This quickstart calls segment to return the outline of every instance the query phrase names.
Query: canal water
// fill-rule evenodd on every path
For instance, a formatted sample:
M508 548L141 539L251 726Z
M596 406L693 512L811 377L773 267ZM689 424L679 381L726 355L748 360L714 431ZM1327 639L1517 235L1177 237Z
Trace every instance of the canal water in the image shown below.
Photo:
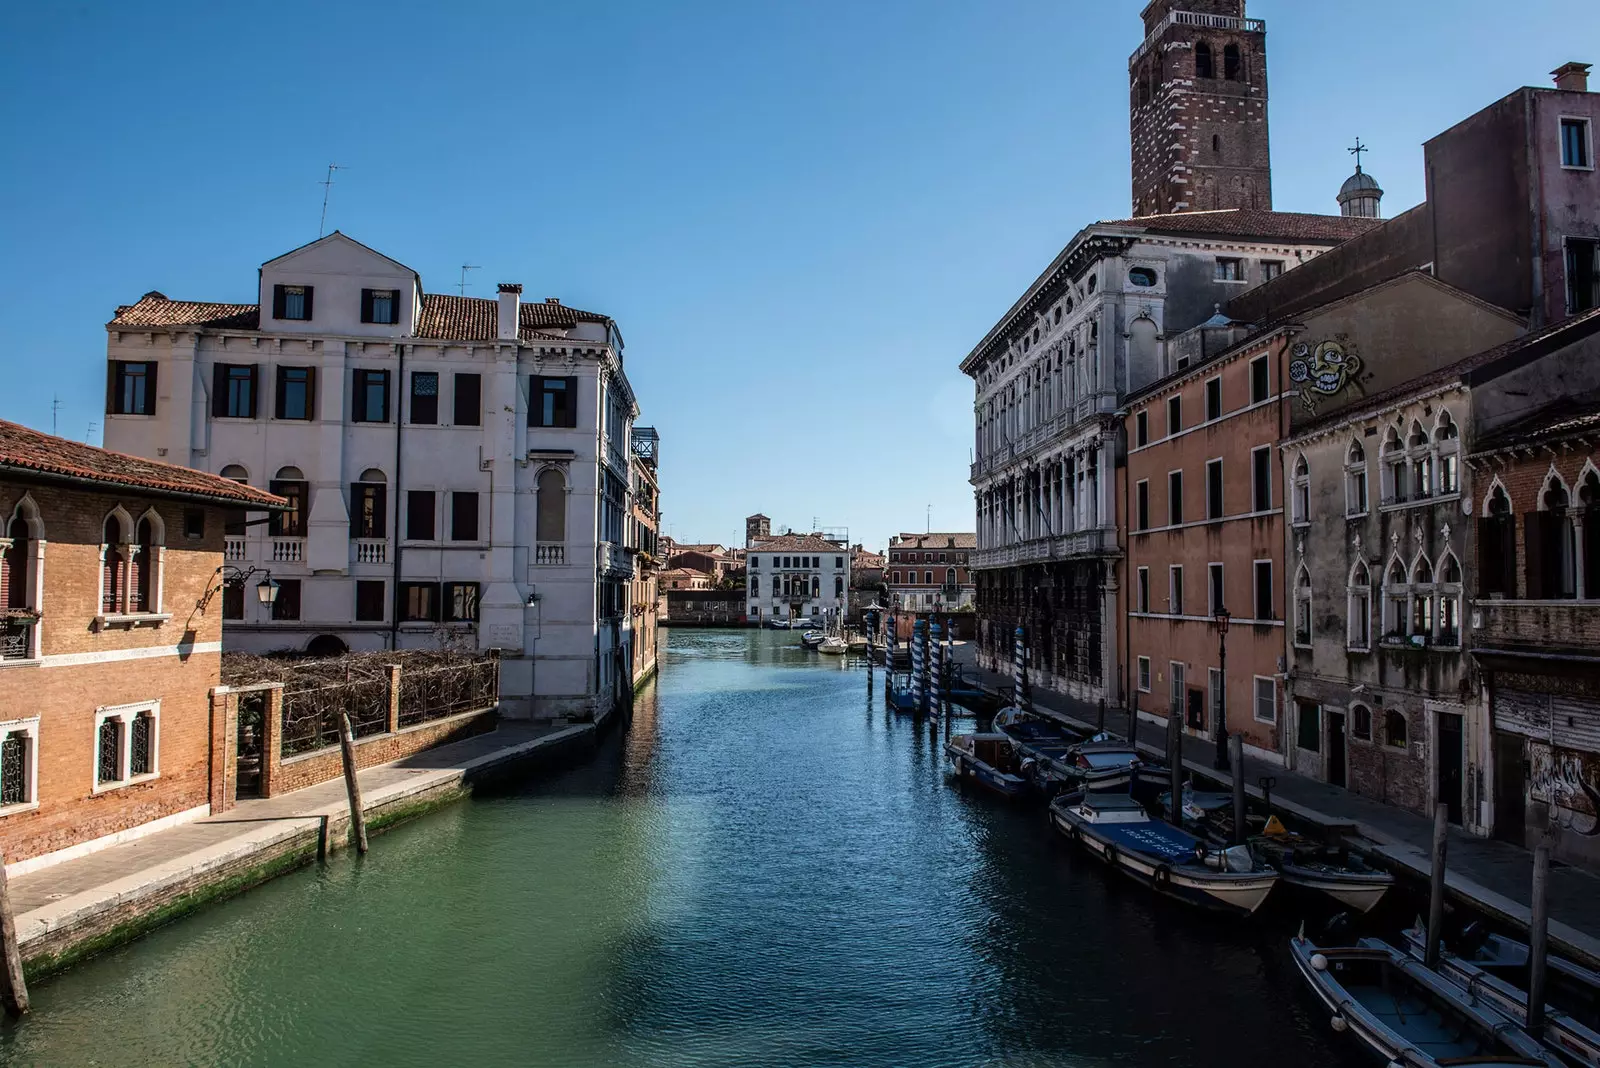
M465 802L378 837L366 859L346 854L213 907L34 987L34 1016L0 1032L0 1063L23 1065L250 1065L891 1066L1292 1065L1299 1068L1367 1063L1334 1037L1304 993L1285 949L1294 918L1277 911L1249 923L1213 920L1160 900L1065 846L1035 807L1012 807L947 782L937 728L886 715L879 686L869 697L864 668L804 652L791 632L670 630L661 675L640 700L629 729L612 732L592 764L522 791Z

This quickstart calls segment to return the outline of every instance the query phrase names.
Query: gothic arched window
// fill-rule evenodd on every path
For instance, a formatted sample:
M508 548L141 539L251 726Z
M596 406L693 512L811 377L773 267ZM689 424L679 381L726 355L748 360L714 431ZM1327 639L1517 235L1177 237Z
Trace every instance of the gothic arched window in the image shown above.
M1235 44L1228 44L1224 49L1224 78L1231 81L1242 81L1243 74L1241 53L1239 47Z
M1201 41L1196 44L1194 49L1195 59L1195 77L1209 79L1214 77L1213 53L1208 43Z

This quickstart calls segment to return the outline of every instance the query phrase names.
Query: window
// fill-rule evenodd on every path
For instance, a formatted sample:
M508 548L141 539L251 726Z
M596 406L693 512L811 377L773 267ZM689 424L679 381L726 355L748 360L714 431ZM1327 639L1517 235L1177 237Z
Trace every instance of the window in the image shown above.
M1224 516L1223 473L1223 462L1220 458L1208 461L1206 466L1207 484L1207 520L1221 520Z
M1148 567L1138 567L1137 572L1137 611L1143 613L1150 613L1150 576Z
M1138 690L1147 693L1151 691L1151 661L1149 657L1139 655L1137 659L1138 681Z
M1180 662L1169 662L1169 716L1179 716L1183 712L1185 693L1185 665Z
M1214 421L1222 417L1222 381L1219 377L1208 380L1205 384L1205 420Z
M350 493L350 537L364 539L380 539L386 537L386 487L383 474L374 468L362 473L362 480L351 484Z
M1495 484L1485 508L1485 514L1478 524L1478 558L1479 594L1484 596L1497 595L1513 598L1516 594L1516 520L1511 509L1511 504L1503 486Z
M1370 742L1372 735L1372 714L1370 709L1363 705L1354 705L1351 711L1352 734L1357 739Z
M285 511L270 513L269 532L274 537L305 537L309 487L300 469L292 467L286 467L279 470L275 479L268 481L269 493L283 497L287 500L288 506Z
M313 306L314 286L274 285L273 296L273 318L278 320L309 321L313 318Z
M1568 238L1566 245L1567 311L1572 314L1600 307L1600 241Z
M96 712L95 789L99 789L153 777L158 774L159 726L159 702L144 705L103 708Z
M1149 529L1149 485L1148 480L1141 480L1136 485L1135 526L1135 530L1144 531Z
M1217 668L1208 668L1208 690L1210 723L1217 723L1223 720L1225 716L1225 696L1222 672ZM1203 723L1195 725L1203 727Z
M1384 638L1403 638L1406 634L1410 592L1405 571L1400 561L1395 558L1385 572L1383 615Z
M279 419L308 420L313 418L314 400L315 368L279 366L276 373L277 387L275 417Z
M122 768L124 750L120 720L107 718L98 723L96 735L96 786L120 782L125 777Z
M1257 676L1254 680L1254 719L1263 722L1275 722L1277 701L1276 682L1274 678Z
M364 422L385 423L389 421L389 374L388 370L358 369L353 372L352 422Z
M411 540L432 541L436 538L435 515L435 492L430 490L413 490L407 492L407 514L406 537Z
M902 580L901 577L901 572L897 571L893 571L891 581L894 584L900 584Z
M186 540L202 540L205 532L205 512L201 509L195 508L193 509L185 509L183 513L183 535Z
M1460 606L1462 575L1459 562L1452 553L1447 553L1439 568L1438 583L1437 643L1443 647L1460 647Z
M1526 569L1527 597L1531 599L1568 599L1576 597L1576 569L1577 547L1574 527L1568 510L1569 498L1566 488L1553 474L1540 496L1538 509L1525 515L1524 553Z
M127 540L120 518L114 513L105 520L103 527L101 579L101 613L107 615L122 614L126 609L125 544Z
M155 415L157 364L143 361L112 361L108 368L108 385L107 414Z
M256 397L257 369L255 365L239 365L217 364L213 366L212 418L235 418L252 419L256 417L257 408Z
M1396 710L1385 711L1385 744L1402 749L1408 747L1408 723L1404 714Z
M1242 80L1242 61L1241 52L1237 44L1229 43L1224 48L1224 79L1232 81Z
M222 593L222 617L224 621L244 619L245 594L246 594L245 584L237 583L228 583L223 586Z
M24 720L14 720L0 725L0 808L14 805L31 804L36 801L36 766L39 719L36 717Z
M954 568L947 568L946 570L945 581L946 585L951 586L956 586L956 572Z
M1225 282L1239 282L1244 281L1243 263L1242 259L1225 257L1216 259L1215 272L1215 280Z
M1280 276L1284 270L1284 262L1280 260L1263 260L1261 263L1263 281L1270 281Z
M401 622L440 622L439 584L428 582L402 582L400 586L400 598Z
M1183 476L1182 471L1169 472L1168 509L1168 524L1174 526L1183 524Z
M1275 619L1272 577L1272 562L1268 560L1259 560L1254 562L1254 568L1255 620L1270 620Z
M292 621L301 619L301 581L297 579L277 579L279 587L278 593L272 604L271 616L273 620L284 621Z
M1213 53L1208 43L1201 41L1194 46L1195 66L1195 77L1209 79L1214 77Z
M399 322L399 308L398 291L392 290L361 289L361 323L394 324Z
M1312 588L1308 569L1302 564L1297 573L1294 598L1294 644L1310 647L1312 634Z
M1153 269L1146 267L1135 267L1130 269L1128 276L1131 286L1145 288L1156 286L1159 277Z
M1214 616L1225 606L1224 586L1224 565L1220 563L1209 563L1208 568L1208 613Z
M410 415L410 423L418 425L433 425L438 423L438 406L439 376L437 372L422 372L418 371L411 374Z
M924 585L934 585L934 574L931 570L924 572Z
M355 620L363 622L382 622L385 617L385 582L381 580L357 580L356 588Z
M1563 167L1581 168L1586 169L1592 168L1591 155L1591 147L1589 135L1590 125L1588 120L1580 118L1564 118L1560 120L1561 162Z
M1311 702L1297 701L1298 719L1297 745L1300 749L1310 752L1321 752L1321 709L1320 705Z
M1347 591L1348 597L1347 644L1350 649L1363 651L1370 648L1371 585L1369 571L1365 562L1357 561L1352 570Z
M479 537L479 517L478 492L452 492L451 497L451 528L450 539L456 541L477 541Z
M1183 567L1179 565L1170 565L1169 570L1169 613L1175 615L1183 615Z
M1148 444L1148 417L1146 411L1142 410L1135 415L1135 439L1136 447L1142 447Z
M836 556L834 567L837 569L844 567L844 561L843 557ZM940 553L940 561L944 562L946 554ZM951 581L953 581L953 570L951 573Z
M1366 461L1364 449L1359 441L1352 441L1346 455L1346 516L1358 516L1366 514L1368 507Z
M1384 503L1400 503L1408 500L1407 485L1409 471L1397 428L1391 426L1387 431L1381 448Z
M1174 436L1182 430L1181 395L1174 395L1167 400L1167 436Z
M1298 454L1292 471L1291 480L1291 506L1292 522L1296 524L1305 524L1309 522L1309 471L1308 464L1303 454Z
M1272 507L1271 446L1263 446L1252 450L1252 510L1257 513L1269 511Z
M475 622L478 617L478 604L479 584L474 582L454 582L443 584L443 601L444 617L446 622Z
M1459 434L1457 426L1447 411L1441 410L1433 435L1437 461L1436 469L1437 491L1440 495L1459 493Z
M481 376L476 373L456 373L454 377L454 401L453 424L459 426L480 426L481 392Z
M577 377L553 377L532 375L530 391L529 426L573 428L577 426Z
M1253 359L1250 365L1250 376L1251 404L1257 404L1265 402L1270 395L1270 387L1269 364L1267 355Z
M151 518L148 514L137 523L132 559L129 609L134 613L160 612L160 577L162 549Z

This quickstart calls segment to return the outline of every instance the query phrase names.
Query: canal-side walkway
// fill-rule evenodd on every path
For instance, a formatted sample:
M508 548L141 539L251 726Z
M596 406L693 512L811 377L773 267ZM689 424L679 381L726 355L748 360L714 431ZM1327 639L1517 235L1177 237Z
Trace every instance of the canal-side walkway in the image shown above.
M30 974L46 973L126 940L210 900L254 885L347 845L350 813L342 777L273 798L242 801L227 812L69 860L8 880L19 941ZM460 797L480 782L555 757L572 745L591 745L596 728L591 723L562 727L502 721L495 730L361 771L359 778L369 831L374 831Z
M1244 773L1247 793L1260 800L1264 793L1255 783L1261 776L1273 776L1272 808L1359 840L1351 843L1404 878L1427 882L1431 872L1432 820L1383 804L1246 754ZM1532 853L1509 843L1478 838L1452 827L1449 835L1447 889L1451 899L1523 930L1530 924ZM1600 878L1582 869L1563 864L1552 864L1549 887L1552 941L1560 951L1600 967ZM1100 710L1087 702L1034 687L1034 709L1081 727L1095 727ZM1210 739L1183 736L1184 767L1231 790L1233 775L1214 769L1215 745ZM977 668L971 661L970 643L955 650L966 675L1007 696L1013 685L1011 676ZM1140 747L1165 761L1166 727L1140 720L1136 740ZM1106 729L1126 735L1126 712L1113 709L1107 713Z

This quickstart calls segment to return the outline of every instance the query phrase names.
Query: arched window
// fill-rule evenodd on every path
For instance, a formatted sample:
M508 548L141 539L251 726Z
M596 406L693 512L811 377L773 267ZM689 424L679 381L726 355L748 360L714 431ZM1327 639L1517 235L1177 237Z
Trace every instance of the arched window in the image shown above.
M1447 552L1439 566L1437 576L1438 581L1437 594L1438 607L1436 644L1447 647L1459 647L1461 643L1460 636L1460 607L1462 592L1462 570L1459 562L1453 553Z
M158 544L151 517L147 515L139 520L137 527L136 544L133 548L131 567L131 612L155 612L159 610L159 573Z
M1399 559L1394 559L1386 572L1384 587L1384 635L1387 640L1405 638L1409 606L1409 589L1406 572Z
M1219 154L1221 149L1220 136L1216 134L1212 134L1212 150L1214 154Z
M1441 410L1433 433L1434 447L1436 454L1436 492L1442 496L1459 492L1459 434L1457 425L1447 411Z
M1214 67L1212 50L1208 42L1202 41L1196 44L1194 48L1195 62L1195 77L1209 79L1214 77Z
M358 539L384 539L387 535L387 494L386 477L380 469L370 468L363 471L356 482L350 486L350 537ZM357 548L357 562L377 563L383 561L383 547L361 546Z
M1140 107L1150 104L1152 94L1151 83L1148 69L1140 70L1137 83L1137 102Z
M1294 596L1294 641L1296 645L1308 647L1311 645L1312 631L1312 589L1310 576L1307 568L1303 563L1297 572Z
M1396 748L1406 748L1408 744L1408 723L1405 715L1397 710L1392 709L1385 712L1385 743Z
M0 609L21 610L31 607L32 547L28 522L20 513L20 507L18 513L10 522L5 532L10 544L0 547Z
M1433 635L1433 585L1434 574L1432 566L1425 556L1419 555L1413 566L1411 574L1411 617L1409 633L1415 639L1425 640Z
M1391 426L1388 430L1381 450L1382 456L1383 496L1385 504L1401 503L1410 499L1409 469L1398 427Z
M288 510L273 513L269 527L270 534L275 537L305 537L309 498L309 485L302 471L298 467L287 466L280 469L268 485L269 492L287 498Z
M1356 516L1365 515L1368 509L1367 475L1365 451L1359 440L1353 440L1348 448L1346 458L1346 500L1347 516Z
M1224 59L1224 79L1232 81L1240 81L1243 76L1243 69L1241 52L1237 44L1230 43L1224 47L1223 55Z
M1347 589L1348 597L1347 641L1349 649L1365 651L1370 647L1371 582L1369 570L1365 562L1358 560L1352 569Z
M1579 500L1582 506L1583 528L1581 549L1584 567L1584 589L1580 595L1588 599L1600 598L1600 473L1590 466L1583 474L1579 489Z
M1527 565L1528 597L1532 599L1570 599L1576 597L1576 572L1577 554L1576 533L1573 517L1569 510L1570 498L1567 486L1553 470L1540 495L1538 509L1527 517L1525 554Z
M537 481L536 534L538 561L542 563L564 563L564 548L566 537L566 485L562 473L554 468L547 468L539 474Z
M126 610L127 600L125 565L125 555L128 539L120 509L107 517L103 526L101 581L101 612L105 615L123 614Z
M1299 454L1292 470L1291 488L1292 516L1292 523L1309 523L1309 468L1305 455Z
M953 568L946 568L945 584L949 586L954 587L957 581L956 576L956 570Z
M1372 711L1366 706L1359 703L1351 707L1352 734L1354 738L1365 741L1370 741L1372 736Z

